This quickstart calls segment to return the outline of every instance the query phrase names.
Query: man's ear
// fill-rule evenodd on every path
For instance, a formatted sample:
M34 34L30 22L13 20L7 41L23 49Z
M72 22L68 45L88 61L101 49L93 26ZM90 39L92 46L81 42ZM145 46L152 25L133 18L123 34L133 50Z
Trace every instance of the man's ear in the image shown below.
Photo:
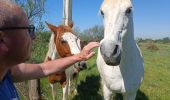
M4 39L4 33L0 32L0 54L4 53L8 51L8 48Z
M57 27L53 25L46 22L45 22L52 32L53 30L54 34L56 30L57 32Z
M4 35L4 33L0 32L0 37L3 37Z

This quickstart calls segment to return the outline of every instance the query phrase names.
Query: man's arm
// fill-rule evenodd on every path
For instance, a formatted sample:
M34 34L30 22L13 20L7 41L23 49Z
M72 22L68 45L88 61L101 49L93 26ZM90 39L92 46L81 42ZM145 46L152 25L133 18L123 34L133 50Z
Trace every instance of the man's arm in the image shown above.
M26 80L34 79L44 77L57 72L61 72L63 71L70 66L75 63L79 61L87 60L91 58L93 55L94 57L95 52L91 52L92 49L98 47L99 45L100 44L96 42L92 42L90 43L84 47L82 51L79 54L68 57L63 58L54 60L52 61L45 62L40 64L28 64L24 63L14 66L11 70L12 75L13 77L13 81L18 82Z
M61 72L65 70L65 69L73 64L78 61L78 60L77 56L72 56L70 57L69 57L58 59L52 61L46 62L39 64L28 64L24 63L17 65L16 66L12 68L11 73L12 71L13 81L18 82L26 80L34 79L44 77L56 72Z

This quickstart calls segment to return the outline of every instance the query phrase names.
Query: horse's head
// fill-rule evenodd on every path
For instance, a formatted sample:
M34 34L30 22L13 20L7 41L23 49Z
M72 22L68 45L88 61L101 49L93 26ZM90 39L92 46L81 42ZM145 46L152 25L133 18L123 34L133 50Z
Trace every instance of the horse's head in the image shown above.
M72 29L73 24L72 23L67 26L61 25L57 27L53 25L47 23L48 27L50 28L54 35L54 42L56 46L57 51L60 57L65 57L72 56L72 55L80 53L81 49L80 43L80 39L75 35L73 34ZM77 67L82 70L83 68L84 70L87 66L86 67L86 62L84 61L80 61L82 62L79 62L75 64L76 66Z
M101 40L101 45L100 50L103 58L106 63L106 64L111 65L117 65L120 63L121 57L122 45L124 41L124 38L128 36L129 33L130 35L133 30L132 15L132 5L131 0L104 0L102 5L101 6L100 10L102 15L104 19L104 37L102 41Z

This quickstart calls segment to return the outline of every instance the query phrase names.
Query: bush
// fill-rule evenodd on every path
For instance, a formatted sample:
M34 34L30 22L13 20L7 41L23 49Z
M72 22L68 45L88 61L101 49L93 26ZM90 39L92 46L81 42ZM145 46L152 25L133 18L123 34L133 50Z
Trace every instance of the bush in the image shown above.
M158 51L160 49L153 43L148 43L146 47L148 50L154 51Z
M46 54L48 50L48 45L51 34L52 33L46 32L39 32L41 33L37 33L37 36L34 42L33 41L32 51L32 55L30 60L29 61L29 62L34 63L40 63L44 61Z

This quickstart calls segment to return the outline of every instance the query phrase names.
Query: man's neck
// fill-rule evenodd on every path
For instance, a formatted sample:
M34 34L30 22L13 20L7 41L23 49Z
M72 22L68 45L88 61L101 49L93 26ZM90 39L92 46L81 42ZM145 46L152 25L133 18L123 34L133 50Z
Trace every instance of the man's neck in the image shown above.
M8 72L9 68L2 65L0 67L0 81L2 81L7 72Z

